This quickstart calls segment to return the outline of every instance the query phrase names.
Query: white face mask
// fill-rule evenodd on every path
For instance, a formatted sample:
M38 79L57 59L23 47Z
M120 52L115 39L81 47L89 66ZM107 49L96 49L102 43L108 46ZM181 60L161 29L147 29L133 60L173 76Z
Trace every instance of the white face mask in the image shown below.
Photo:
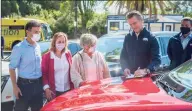
M89 53L94 53L96 49L96 45L90 48L89 49Z
M60 51L61 51L65 48L65 44L63 43L59 43L61 44L56 44L56 48Z
M41 37L40 34L33 34L33 37L31 39L35 42L39 41Z

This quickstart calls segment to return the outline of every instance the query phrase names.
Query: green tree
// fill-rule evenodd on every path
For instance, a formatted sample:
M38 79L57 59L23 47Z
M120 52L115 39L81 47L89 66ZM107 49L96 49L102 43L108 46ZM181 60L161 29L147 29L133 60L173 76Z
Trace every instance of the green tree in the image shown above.
M87 29L88 29L90 33L94 34L98 37L99 37L107 32L105 25L106 25L106 19L108 14L107 13L103 13L99 14L95 13L94 14L91 20L88 21L87 25Z
M73 6L72 5L70 1L62 1L64 2L60 2L59 14L57 13L55 14L54 12L54 17L56 21L55 22L52 26L53 32L60 32L60 31L64 32L68 34L69 38L74 38L73 36L74 24L73 26L74 18L74 13L75 12L71 11Z
M87 29L87 25L88 21L92 19L94 12L94 7L96 6L97 2L95 0L91 0L87 1L88 0L83 0L79 1L78 0L74 1L68 1L71 8L69 9L74 10L74 11L68 12L70 13L74 13L71 15L75 15L75 10L76 7L78 11L77 10L78 20L80 17L80 22L78 22L78 26L79 25L81 26L80 30L81 29L80 33L84 33L88 31ZM75 6L75 2L77 5L78 6ZM73 21L75 19L74 17Z
M40 13L41 9L41 5L35 3L30 1L18 1L19 9L20 12L22 16L29 15L41 14Z
M94 34L99 36L107 32L105 30L106 18L107 14L96 14L94 9L98 2L94 0L86 1L88 0L82 0L80 1L76 0L77 6L77 8L75 6L75 1L68 1L62 0L58 1L50 0L41 0L37 1L31 0L17 0L13 1L9 0L3 1L2 2L2 16L5 17L16 18L21 17L38 19L43 20L50 24L53 33L60 31L67 33L69 36L69 38L74 38L74 27L75 13L74 9L76 8L77 10L77 28L78 28L76 36L78 37L83 33L89 32L94 33Z
M34 3L39 4L42 6L42 9L49 10L60 10L60 5L62 1L57 0L59 1L51 0L39 0L35 1L33 0Z
M19 7L17 3L17 1L2 1L1 4L2 2L1 7L2 5L1 10L2 10L1 13L2 17L8 16L9 15L13 13L18 14L19 14Z
M153 14L157 15L158 13L165 14L166 11L164 10L169 6L171 5L168 5L172 3L170 1L152 0L137 0L133 1L129 0L121 1L112 1L108 0L105 5L107 7L114 5L116 6L118 10L118 14L121 14L121 10L124 9L128 10L126 11L127 12L122 14L125 14L130 11L135 10L136 10L142 13L147 12L148 12L148 13L150 16L151 18L152 13ZM160 12L158 12L158 9L160 9Z
M87 22L92 19L94 13L93 8L96 4L96 1L94 0L86 1L88 0L83 0L81 1L77 1L77 5L79 10L79 12L81 16L81 22L82 28L82 32L87 32Z
M94 0L88 0L90 1L85 0L81 0L81 1L66 1L61 3L60 5L60 9L63 14L64 18L67 18L65 17L70 15L72 16L71 20L73 21L71 26L70 24L70 26L74 28L75 12L75 8L79 9L78 10L77 13L78 17L77 15L78 21L77 19L78 23L77 26L79 30L78 31L79 34L88 32L87 26L88 20L89 22L92 18L94 14L94 7L96 6L97 2ZM76 2L77 6L75 6L75 2ZM74 11L71 11L72 10Z
M167 10L169 14L180 14L186 16L192 17L192 2L190 1L174 1L173 3L172 1L172 6L173 8L172 9L168 8Z

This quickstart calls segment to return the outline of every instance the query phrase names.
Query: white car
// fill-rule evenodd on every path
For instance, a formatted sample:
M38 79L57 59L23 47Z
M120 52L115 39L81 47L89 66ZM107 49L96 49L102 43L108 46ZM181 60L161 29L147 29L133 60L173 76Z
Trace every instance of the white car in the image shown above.
M2 111L3 109L7 109L4 111L11 111L12 109L13 103L14 105L13 99L14 101L13 90L12 85L9 73L9 69L8 64L9 66L9 62L8 60L4 60L3 62L2 60L2 66L1 81L1 107Z

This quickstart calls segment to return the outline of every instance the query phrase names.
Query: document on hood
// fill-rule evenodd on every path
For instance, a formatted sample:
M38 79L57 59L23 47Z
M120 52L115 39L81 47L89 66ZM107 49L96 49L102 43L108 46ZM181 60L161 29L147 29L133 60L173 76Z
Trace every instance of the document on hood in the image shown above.
M126 78L128 79L135 78L134 74L129 74Z

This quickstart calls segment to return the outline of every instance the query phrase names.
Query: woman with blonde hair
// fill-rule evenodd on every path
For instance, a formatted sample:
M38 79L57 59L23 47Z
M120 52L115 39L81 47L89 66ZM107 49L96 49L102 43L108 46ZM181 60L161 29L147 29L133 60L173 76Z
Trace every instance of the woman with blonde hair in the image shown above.
M62 32L57 32L59 33L55 33L52 40L51 45L50 51L49 51L43 55L42 60L42 67L43 83L44 87L43 88L45 91L46 98L50 101L52 99L68 91L73 88L73 85L71 81L70 74L70 70L72 61L72 57L70 52L67 47L68 47L68 38L66 34Z
M97 38L95 35L89 34L83 34L80 38L80 44L83 49L83 50L77 53L73 58L72 66L71 71L71 78L73 83L75 87L79 87L80 86L86 81L92 81L99 80L110 77L109 70L107 65L102 54L100 52L96 51Z

